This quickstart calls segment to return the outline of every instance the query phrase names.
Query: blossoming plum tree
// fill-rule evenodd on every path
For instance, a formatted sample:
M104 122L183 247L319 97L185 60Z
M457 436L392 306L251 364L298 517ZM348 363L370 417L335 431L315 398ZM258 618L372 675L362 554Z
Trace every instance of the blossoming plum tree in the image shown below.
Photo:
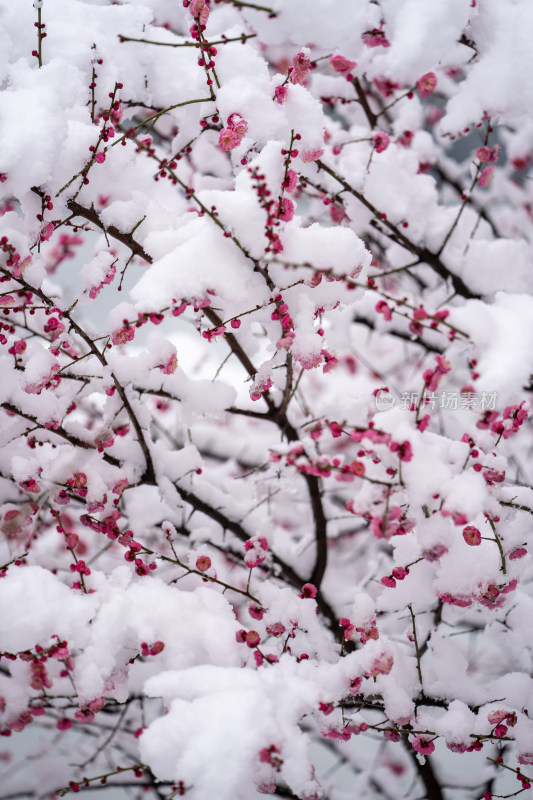
M337 4L330 0L18 0L1 0L0 185L0 343L2 420L0 465L0 799L58 797L87 790L136 797L248 800L259 792L285 798L480 798L528 794L533 776L532 569L529 551L533 503L529 409L533 368L532 180L529 171L533 150L532 11L530 0L361 0Z

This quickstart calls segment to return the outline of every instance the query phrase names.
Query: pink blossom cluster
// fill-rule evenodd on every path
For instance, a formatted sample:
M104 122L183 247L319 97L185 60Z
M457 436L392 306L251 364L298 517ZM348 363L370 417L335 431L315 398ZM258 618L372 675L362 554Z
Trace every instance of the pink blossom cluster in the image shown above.
M439 354L434 357L437 365L433 370L429 369L423 373L423 378L426 384L426 389L430 392L435 392L437 389L442 379L451 369L451 363L443 356Z
M519 430L528 417L528 410L525 406L525 400L518 405L511 405L506 407L503 412L501 419L495 419L491 424L491 430L500 436L504 439L508 439Z
M233 113L228 117L226 127L221 130L219 137L219 145L220 149L227 152L234 149L239 146L242 140L246 134L249 126L239 113Z
M263 536L256 536L245 541L245 564L250 568L256 567L262 564L266 559L269 548L268 540Z
M335 72L346 77L348 81L353 79L352 72L357 65L356 61L352 61L339 54L330 56L329 61Z
M371 48L382 47L386 48L390 47L390 43L386 37L384 31L380 28L373 28L375 29L368 30L363 33L361 39L366 46Z
M289 69L289 79L292 84L304 84L311 68L311 63L309 58L304 52L300 51L293 58L292 63Z
M437 85L437 78L434 72L428 72L421 76L418 80L416 84L420 97L424 99L431 95L434 91Z

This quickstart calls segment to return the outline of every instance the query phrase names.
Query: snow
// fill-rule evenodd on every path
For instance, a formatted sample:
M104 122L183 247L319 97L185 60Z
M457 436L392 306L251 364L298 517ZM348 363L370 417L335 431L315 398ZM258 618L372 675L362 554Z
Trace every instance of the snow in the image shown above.
M263 8L232 2L186 5L165 0L55 0L19 6L0 0L0 318L0 498L0 726L6 754L22 742L0 795L59 793L87 777L91 789L109 772L109 787L124 780L117 767L142 763L139 791L155 776L195 799L247 798L279 789L303 800L383 793L412 800L429 793L414 759L427 758L444 790L475 800L490 780L494 795L512 795L515 777L486 761L500 738L490 717L503 715L506 768L533 757L531 625L531 324L531 5L523 0L360 1L274 0ZM243 136L223 150L219 135L237 116ZM349 76L333 71L332 54L354 62ZM477 736L484 752L463 754L464 773L454 765ZM195 42L195 13L204 15L203 41ZM479 172L489 162L493 181L479 186ZM252 568L248 541L262 553ZM469 540L467 525L479 529L482 541ZM321 760L326 744L332 762L329 774Z

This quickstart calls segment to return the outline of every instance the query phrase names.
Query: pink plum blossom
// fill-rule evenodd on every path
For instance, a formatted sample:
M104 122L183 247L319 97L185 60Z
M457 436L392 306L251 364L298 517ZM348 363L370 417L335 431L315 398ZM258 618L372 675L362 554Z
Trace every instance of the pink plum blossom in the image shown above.
M381 131L375 133L372 138L372 144L377 153L381 153L387 149L390 143L389 136L385 132Z
M235 148L240 144L240 140L237 133L231 128L227 127L222 129L219 136L219 140L218 144L220 149L227 152Z
M434 72L428 72L421 76L416 83L417 87L420 97L424 99L433 93L437 85L437 78Z
M362 40L365 45L371 48L379 47L381 46L386 48L390 47L390 43L385 36L384 32L380 29L373 29L365 32L362 36Z
M342 75L348 75L357 65L357 63L348 59L341 55L332 55L329 60L331 65L335 71Z
M468 525L463 530L463 537L466 543L471 546L477 546L481 544L481 533L476 527Z
M305 163L311 163L318 160L324 154L324 150L321 148L306 148L301 154L301 160Z
M292 64L289 71L290 72L289 79L292 84L304 84L311 67L311 62L304 52L301 51L293 57Z
M283 196L280 206L281 206L280 211L279 217L281 220L288 221L292 220L294 216L294 205L293 201L289 198Z

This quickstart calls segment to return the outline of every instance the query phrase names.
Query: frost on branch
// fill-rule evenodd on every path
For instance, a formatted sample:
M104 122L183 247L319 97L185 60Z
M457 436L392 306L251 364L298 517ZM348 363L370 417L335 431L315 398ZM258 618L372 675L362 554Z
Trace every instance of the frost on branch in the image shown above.
M530 517L533 513L530 410L533 378L531 224L533 216L531 3L490 0L369 0L333 5L327 0L251 3L239 0L127 1L1 0L2 24L0 192L0 608L0 784L0 797L55 798L87 789L174 798L246 800L258 793L301 798L472 798L527 795L533 776Z

